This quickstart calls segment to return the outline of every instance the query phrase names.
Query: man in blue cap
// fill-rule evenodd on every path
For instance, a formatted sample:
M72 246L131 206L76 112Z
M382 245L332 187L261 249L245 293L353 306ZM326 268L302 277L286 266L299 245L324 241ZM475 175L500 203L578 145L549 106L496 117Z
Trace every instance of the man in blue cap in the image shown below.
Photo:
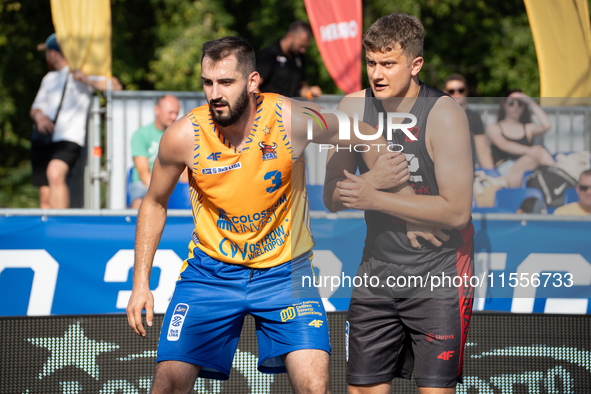
M55 33L48 37L45 43L38 45L36 49L45 51L46 59L50 71L44 77L29 114L35 123L40 136L51 134L51 143L44 143L34 137L32 141L31 158L33 169L33 184L39 188L40 208L64 209L69 207L70 199L66 178L69 171L75 163L85 142L87 115L94 90L107 90L107 77L95 76L86 76L81 70L70 70L68 63L62 53ZM113 90L120 90L122 85L113 77Z

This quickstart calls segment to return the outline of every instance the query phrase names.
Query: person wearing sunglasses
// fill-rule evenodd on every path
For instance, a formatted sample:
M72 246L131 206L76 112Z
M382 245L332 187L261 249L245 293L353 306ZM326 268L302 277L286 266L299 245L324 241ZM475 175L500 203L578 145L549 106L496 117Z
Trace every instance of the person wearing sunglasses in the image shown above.
M470 132L474 166L486 169L494 169L494 163L492 157L484 131L484 127L481 119L478 113L469 109L466 102L466 98L468 94L467 83L465 78L459 74L451 74L445 79L444 92L451 96L466 112L468 119Z
M523 175L525 171L532 170L541 165L552 166L556 164L552 156L543 146L533 145L533 141L536 136L542 135L551 128L551 123L545 111L532 99L516 88L509 91L500 104L497 123L487 125L486 132L492 144L491 148L493 160L499 173L507 178L509 186L515 188L521 185ZM531 112L537 117L539 124L532 121Z
M591 168L581 173L579 180L576 186L576 192L578 196L578 201L559 207L554 211L554 215L569 215L574 216L591 215Z

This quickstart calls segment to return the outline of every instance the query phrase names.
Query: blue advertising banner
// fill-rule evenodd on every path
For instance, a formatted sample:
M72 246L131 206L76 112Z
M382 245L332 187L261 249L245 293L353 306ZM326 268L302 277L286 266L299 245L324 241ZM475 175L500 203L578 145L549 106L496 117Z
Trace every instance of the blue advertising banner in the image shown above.
M131 292L136 216L45 216L0 216L0 316L28 316L124 313ZM467 279L475 289L474 310L490 310L526 313L591 313L591 241L591 221L497 220L484 219L474 221L475 232L475 271L473 277ZM317 276L327 278L319 289L328 311L347 310L352 289L345 279L354 277L360 262L366 230L364 220L359 218L312 218L312 229L315 237L314 260ZM150 285L154 293L156 313L164 313L183 261L188 256L188 246L193 226L191 216L169 216L155 259ZM437 285L433 276L424 286Z

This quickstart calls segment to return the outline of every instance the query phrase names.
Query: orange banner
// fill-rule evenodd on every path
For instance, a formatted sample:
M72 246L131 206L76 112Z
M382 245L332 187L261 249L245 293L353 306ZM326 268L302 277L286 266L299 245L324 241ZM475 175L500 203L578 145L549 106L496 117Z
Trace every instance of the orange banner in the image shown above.
M361 90L361 65L362 43L362 5L361 0L304 0L307 12L318 48L329 73L338 87L347 94Z

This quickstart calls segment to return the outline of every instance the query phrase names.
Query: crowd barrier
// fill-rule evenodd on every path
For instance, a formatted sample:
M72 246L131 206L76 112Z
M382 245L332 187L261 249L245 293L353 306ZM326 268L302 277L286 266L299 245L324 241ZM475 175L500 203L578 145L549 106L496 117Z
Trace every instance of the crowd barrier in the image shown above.
M120 315L0 318L0 392L9 394L34 393L112 393L139 394L148 392L154 371L159 329L164 315L156 315L153 327L148 329L146 339L141 339L129 328L126 315ZM457 394L530 393L548 394L563 393L589 393L591 385L591 315L568 316L525 314L475 314L472 318L464 354L464 383L457 386ZM229 379L225 381L197 379L192 392L212 394L244 393L263 394L272 393L283 394L291 392L286 374L271 375L259 373L256 368L258 360L254 319L247 315ZM346 393L345 312L328 313L332 352L330 363L332 393ZM414 381L394 379L391 393L404 394L417 392ZM446 356L437 361L443 362L459 355L446 353L444 340L435 339L430 345L441 347Z
M107 120L104 169L101 165L100 155L97 157L97 149L100 154L101 128L100 123L101 113L97 99L92 108L93 119L89 124L89 145L96 147L89 150L89 171L87 171L84 208L100 209L100 180L106 181L108 189L106 207L112 209L126 209L126 186L128 170L133 165L130 144L133 133L139 128L154 121L154 108L157 98L165 94L172 94L180 99L180 115L206 103L204 92L127 91L112 92L112 100ZM582 105L574 106L561 106L556 100L545 98L544 106L550 117L553 126L543 137L536 140L537 143L544 144L550 153L590 150L590 107ZM308 184L316 185L323 184L326 152L319 152L311 146L306 151L308 174ZM499 106L495 98L471 98L469 106L480 115L485 125L496 121L496 115ZM314 101L328 109L335 109L344 96L337 95L324 95Z
M137 211L83 210L44 211L40 210L0 210L0 316L26 316L115 313L124 312L132 287L133 252ZM583 314L590 313L591 283L591 218L561 217L538 215L492 215L474 214L475 239L475 271L470 280L475 289L474 310L525 313L560 313ZM313 250L316 275L320 280L319 290L328 311L342 311L347 310L352 289L356 282L346 279L354 277L361 258L366 228L360 212L345 212L339 215L312 211L311 225L316 244ZM188 245L193 227L191 212L170 210L165 229L155 257L150 286L154 293L156 313L165 311L183 260L188 257ZM423 285L427 288L438 284L432 276ZM228 245L223 243L219 246L231 253Z

